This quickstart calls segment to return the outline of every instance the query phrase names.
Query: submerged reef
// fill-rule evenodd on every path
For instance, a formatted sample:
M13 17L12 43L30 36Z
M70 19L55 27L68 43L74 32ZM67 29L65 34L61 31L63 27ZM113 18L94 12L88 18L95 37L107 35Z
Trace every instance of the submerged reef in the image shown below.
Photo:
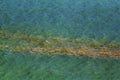
M65 54L78 55L96 56L103 56L116 57L120 57L120 45L116 43L106 43L102 41L98 41L86 39L79 38L75 39L66 38L54 37L50 37L52 36L47 37L47 38L41 35L35 35L37 36L31 35L29 35L18 32L17 33L13 33L9 31L2 31L4 30L0 31L0 50L5 50L13 52L26 52L37 53L41 53L41 52L54 54L55 53Z

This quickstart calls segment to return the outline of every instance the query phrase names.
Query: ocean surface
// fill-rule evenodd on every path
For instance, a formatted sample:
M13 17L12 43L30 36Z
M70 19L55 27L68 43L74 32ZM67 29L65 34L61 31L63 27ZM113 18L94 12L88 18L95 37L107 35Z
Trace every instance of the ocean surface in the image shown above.
M114 41L119 43L120 38L119 34L120 34L120 9L120 4L119 6L120 1L118 0L73 0L75 1L69 0L28 0L30 1L24 0L19 1L17 0L11 0L13 1L7 0L0 0L0 25L2 30L9 30L14 32L19 31L24 32L22 33L32 34L45 35L61 37L78 38L87 38L97 40L106 38L108 42L110 42Z
M0 0L0 80L120 80L120 49L120 0Z

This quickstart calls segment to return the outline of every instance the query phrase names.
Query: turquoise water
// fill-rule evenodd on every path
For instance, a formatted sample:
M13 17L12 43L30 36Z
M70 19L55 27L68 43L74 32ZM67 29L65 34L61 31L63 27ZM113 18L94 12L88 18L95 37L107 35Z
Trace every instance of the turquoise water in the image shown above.
M28 0L21 0L20 2L17 0L7 1L9 0L1 0L0 3L0 23L1 29L5 29L10 30L14 32L18 31L22 31L24 33L31 34L35 34L53 36L65 37L74 38L82 38L86 37L90 39L94 39L97 40L106 38L108 41L109 42L116 41L114 42L119 42L120 38L119 34L120 34L120 9L120 4L119 6L120 1L116 0L73 0L75 1L69 0L33 0L35 1L31 0L27 1Z
M84 56L75 56L61 55L39 54L21 53L2 52L1 52L0 53L0 79L3 80L40 80L120 80L120 60L118 59L107 58L103 57L99 58L92 58Z
M80 38L84 40L86 40L85 43L86 45L87 40L93 41L97 41L104 44L101 45L103 46L110 43L115 43L115 48L119 50L120 48L120 35L119 37L120 31L120 1L118 0L18 0L0 0L0 31L10 31L11 35L13 32L13 34L18 32L22 34L26 34L35 35L33 36L41 35L45 37L44 41L40 44L46 43L45 42L48 37L53 37L68 38L69 43L63 44L66 46L72 45L70 40L69 39L73 39ZM6 46L2 51L2 47L9 45L13 45L12 47L13 49L15 45L21 44L19 43L25 42L25 48L28 47L26 41L18 38L21 36L17 36L18 40L14 37L12 38L8 35L4 37L4 35L0 33L0 80L120 80L120 58L116 59L105 57L94 57L82 56L68 55L50 54L42 53L32 54L28 52L19 53L17 52L7 51L8 46L7 48ZM28 36L27 37L32 41L32 37ZM83 42L82 44L85 46ZM94 42L93 45L94 47ZM116 46L117 43L117 48Z

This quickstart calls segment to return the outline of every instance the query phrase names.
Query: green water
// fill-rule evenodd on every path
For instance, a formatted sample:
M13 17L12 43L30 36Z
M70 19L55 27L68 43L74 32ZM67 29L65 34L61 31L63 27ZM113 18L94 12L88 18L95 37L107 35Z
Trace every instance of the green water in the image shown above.
M3 80L120 80L120 59L115 59L102 57L100 58L81 56L63 55L57 55L43 54L39 54L21 53L16 53L4 52L0 52L0 79Z
M17 32L23 34L27 34L37 36L37 35L42 36L44 36L46 41L49 37L71 38L74 39L79 38L85 40L92 41L96 41L104 44L103 45L103 46L110 43L114 43L118 45L115 49L120 49L120 35L119 37L120 31L120 1L118 0L19 0L21 1L15 0L0 0L0 31L5 30L9 31L13 34ZM120 59L116 59L104 57L95 58L95 57L80 56L51 54L39 53L35 54L27 53L29 52L23 53L18 53L5 51L8 49L0 49L0 80L120 80ZM18 43L23 42L8 36L4 38L4 34L0 40L0 45L9 45L13 46ZM71 47L69 45L69 44L67 46Z
M54 36L60 37L77 38L87 38L95 40L103 39L107 41L108 42L117 42L120 44L119 39L120 41L120 35L119 37L120 31L120 6L120 1L116 0L73 0L75 1L69 0L44 0L28 0L30 1L22 0L21 1L15 0L10 1L6 0L1 0L0 3L0 28L3 30L9 30L13 32L19 32L19 31L23 33L35 35Z

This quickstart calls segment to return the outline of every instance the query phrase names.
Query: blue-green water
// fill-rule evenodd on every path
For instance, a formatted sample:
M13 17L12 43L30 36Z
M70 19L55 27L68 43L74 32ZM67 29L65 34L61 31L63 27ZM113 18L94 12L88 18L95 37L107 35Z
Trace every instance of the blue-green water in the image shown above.
M61 55L39 54L21 53L20 53L1 52L0 53L0 79L3 80L120 80L120 61L119 59L105 58L106 57L98 58L92 58L84 56L75 56Z
M106 44L111 43L117 43L119 48L120 48L120 35L119 37L120 31L120 1L118 0L0 0L0 31L5 30L9 31L13 33L19 32L25 34L37 35L41 35L47 38L47 37L54 36L52 37L70 38L74 39L77 38L81 38L84 40L94 40L102 42ZM27 52L25 53L18 53L5 51L0 49L0 80L120 80L120 59L116 59L105 57L91 57L83 56L63 55L53 54L49 55L45 53L41 54L42 53L32 54ZM0 48L1 48L1 44L8 45L7 43L16 45L17 43L14 42L15 38L11 39L14 41L10 41L9 40L9 38L2 38L4 39L0 39ZM9 42L2 41L1 40L5 40ZM1 32L0 35L1 37Z
M51 36L67 37L72 38L88 38L97 40L102 39L106 39L110 42L112 41L119 42L120 38L119 34L120 34L120 9L120 1L116 0L70 0L28 0L30 1L25 0L17 1L19 0L14 0L10 1L6 0L1 0L0 3L0 23L1 29L5 29L13 31L21 31L28 34L39 34Z

